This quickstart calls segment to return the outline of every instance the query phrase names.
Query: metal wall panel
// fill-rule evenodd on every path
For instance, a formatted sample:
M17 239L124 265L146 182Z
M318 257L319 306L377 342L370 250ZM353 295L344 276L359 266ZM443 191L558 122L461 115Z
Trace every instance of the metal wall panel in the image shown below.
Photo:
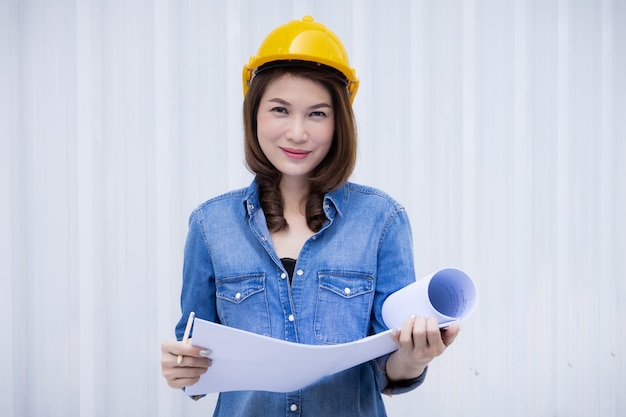
M625 331L626 217L626 3L620 0L412 1L136 1L4 0L0 2L0 190L4 197L0 209L1 342L0 414L18 416L201 416L210 415L216 396L193 402L168 387L159 372L160 342L171 335L177 318L183 245L190 211L199 203L226 190L247 185L252 178L244 167L241 140L241 68L270 28L308 13L329 26L344 40L362 82L355 104L360 134L359 161L353 180L382 188L406 206L413 226L417 272L421 276L445 266L460 266L474 277L479 287L479 306L445 356L433 362L426 383L415 392L386 399L390 416L620 416L626 414Z

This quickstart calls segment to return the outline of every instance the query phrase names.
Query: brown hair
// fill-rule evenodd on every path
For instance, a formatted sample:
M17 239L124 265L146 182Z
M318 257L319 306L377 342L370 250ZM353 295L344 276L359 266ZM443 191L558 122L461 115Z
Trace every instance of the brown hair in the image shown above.
M323 211L323 202L324 194L337 188L346 182L352 173L356 162L357 137L355 120L345 83L333 72L318 67L312 68L301 66L277 66L257 73L244 100L243 109L245 158L248 170L255 174L260 194L260 200L269 230L274 232L286 229L288 225L283 215L283 201L279 186L282 175L265 156L259 144L257 134L257 115L260 101L268 85L276 79L286 74L291 74L318 82L328 90L332 99L335 124L332 145L326 157L308 176L309 188L305 206L305 213L308 226L314 233L321 229L326 218Z

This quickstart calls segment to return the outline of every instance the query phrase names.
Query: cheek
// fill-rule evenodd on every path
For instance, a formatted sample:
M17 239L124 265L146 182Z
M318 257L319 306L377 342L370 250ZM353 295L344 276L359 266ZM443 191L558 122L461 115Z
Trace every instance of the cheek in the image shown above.
M333 140L334 132L334 123L329 123L321 128L318 132L318 136L320 145L327 146L325 147L330 148Z
M266 116L257 116L257 137L261 140L272 140L280 135L282 131L282 127L275 118L270 117Z
M266 125L267 125L267 120L261 115L257 115L256 122L256 131L257 135L259 138L264 134Z

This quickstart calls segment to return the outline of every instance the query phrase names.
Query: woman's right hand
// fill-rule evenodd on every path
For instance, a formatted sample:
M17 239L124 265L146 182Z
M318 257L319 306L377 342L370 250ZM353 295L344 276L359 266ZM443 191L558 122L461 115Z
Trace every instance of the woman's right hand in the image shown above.
M192 385L198 381L201 375L205 373L211 364L211 360L207 357L212 353L209 350L194 346L192 346L190 338L189 343L185 343L175 340L166 340L161 344L162 356L161 361L162 373L167 381L169 386L173 388L181 388ZM177 362L179 354L183 356L179 365Z

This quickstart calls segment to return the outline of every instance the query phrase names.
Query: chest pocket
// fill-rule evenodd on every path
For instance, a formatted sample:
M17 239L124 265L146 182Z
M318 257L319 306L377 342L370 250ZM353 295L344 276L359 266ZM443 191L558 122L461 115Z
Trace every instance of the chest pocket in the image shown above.
M316 339L321 342L331 344L351 342L367 336L369 325L374 289L374 277L363 273L353 272L320 272L318 276L318 294L314 326Z
M246 274L239 276L222 278L216 280L216 299L218 314L222 323L228 326L265 335L270 335L270 325L269 312L266 291L265 278L265 274Z

